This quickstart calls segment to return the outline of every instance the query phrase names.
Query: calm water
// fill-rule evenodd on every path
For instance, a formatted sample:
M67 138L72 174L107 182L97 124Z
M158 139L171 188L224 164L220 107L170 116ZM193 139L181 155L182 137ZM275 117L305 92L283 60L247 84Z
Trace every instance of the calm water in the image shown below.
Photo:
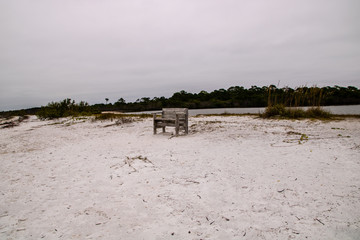
M258 114L256 113L261 113L266 109L264 108L221 108L219 109L190 109L189 112L190 115L193 116L200 114L218 114L227 113L240 114L253 113ZM323 109L327 110L334 114L360 114L360 105L344 105L342 106L324 106ZM302 107L305 109L308 107Z
M245 114L249 113L256 114L261 113L266 109L264 108L218 108L216 109L189 109L189 115L191 116L195 116L201 114L221 114L225 113L236 114ZM323 109L327 110L334 114L353 114L360 115L360 105L344 105L342 106L327 106L323 107ZM160 110L158 111L151 111L141 112L142 113L150 113L159 112ZM302 107L305 109L308 107Z

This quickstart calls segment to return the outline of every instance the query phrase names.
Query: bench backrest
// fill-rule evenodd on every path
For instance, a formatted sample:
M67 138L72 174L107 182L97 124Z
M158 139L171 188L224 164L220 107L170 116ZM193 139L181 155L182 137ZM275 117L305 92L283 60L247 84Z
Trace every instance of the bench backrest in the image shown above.
M166 118L175 119L176 117L176 113L181 113L185 114L185 118L188 118L188 109L186 108L163 108L162 111L162 118Z

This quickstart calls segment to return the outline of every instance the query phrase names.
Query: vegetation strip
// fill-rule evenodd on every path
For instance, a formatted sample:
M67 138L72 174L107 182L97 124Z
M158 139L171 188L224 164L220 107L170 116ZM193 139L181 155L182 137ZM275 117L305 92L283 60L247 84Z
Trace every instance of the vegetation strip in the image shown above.
M0 116L5 117L13 116L34 115L44 118L57 118L61 117L99 114L104 111L138 112L152 110L157 110L168 107L179 107L193 109L216 108L232 108L261 107L283 105L287 107L310 106L349 105L360 104L360 90L354 86L342 87L338 86L330 87L298 87L294 89L288 87L278 88L274 85L260 87L254 86L248 89L238 86L234 86L227 89L219 89L211 92L201 91L198 93L190 93L183 90L175 93L170 98L160 97L155 97L151 99L148 97L143 97L133 102L126 102L122 97L113 103L109 103L109 98L105 98L106 103L90 105L85 102L76 103L69 98L59 102L51 102L46 106L21 110L0 112Z

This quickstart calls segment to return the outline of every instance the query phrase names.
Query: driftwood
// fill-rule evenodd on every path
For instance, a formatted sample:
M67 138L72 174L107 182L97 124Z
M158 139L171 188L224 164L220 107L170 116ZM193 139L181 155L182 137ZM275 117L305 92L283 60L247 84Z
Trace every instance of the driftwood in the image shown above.
M153 115L153 126L154 134L158 133L157 132L157 128L162 128L163 132L165 132L165 128L168 126L173 127L175 127L176 136L180 135L179 134L180 129L184 130L187 135L188 133L188 109L186 108L165 108L161 111L163 112L155 113Z

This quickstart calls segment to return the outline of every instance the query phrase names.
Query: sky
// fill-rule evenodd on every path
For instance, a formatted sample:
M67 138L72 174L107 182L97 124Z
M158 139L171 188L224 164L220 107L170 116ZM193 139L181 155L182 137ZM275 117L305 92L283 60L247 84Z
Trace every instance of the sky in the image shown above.
M106 97L112 103L123 97L128 102L144 97L168 97L181 90L194 93L236 86L266 86L273 84L279 87L320 86L351 86L360 87L360 0L30 0L0 0L0 111L43 106L50 102L69 98L90 103L104 103Z

